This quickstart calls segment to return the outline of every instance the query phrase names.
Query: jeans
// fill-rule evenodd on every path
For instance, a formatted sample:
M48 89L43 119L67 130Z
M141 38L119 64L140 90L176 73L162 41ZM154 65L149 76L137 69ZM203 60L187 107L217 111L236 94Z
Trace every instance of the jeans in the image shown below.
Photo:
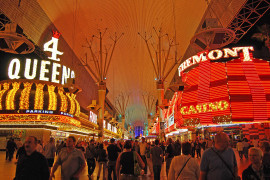
M169 170L171 162L173 158L166 158L166 174L168 178L168 176Z
M103 179L105 180L106 178L105 173L106 175L107 162L98 162L99 166L99 168L97 178L99 179L102 166L103 164Z
M160 180L160 179L161 165L153 165L154 176L154 180Z
M88 171L88 175L91 176L92 175L94 171L96 166L95 159L93 158L91 159L87 159Z
M112 180L111 175L113 171L113 180L116 180L117 179L116 174L116 168L115 170L116 166L116 161L109 161L108 164L108 180Z
M147 173L147 162L146 157L147 156L143 155L141 157L145 165L144 172L146 175Z
M243 157L243 151L238 151L240 159L244 158Z

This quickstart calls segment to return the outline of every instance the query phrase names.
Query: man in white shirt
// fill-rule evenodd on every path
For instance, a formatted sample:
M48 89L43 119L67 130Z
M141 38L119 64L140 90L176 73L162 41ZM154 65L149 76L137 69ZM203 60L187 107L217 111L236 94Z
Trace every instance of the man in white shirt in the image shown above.
M139 147L140 151L140 154L142 159L145 164L144 173L147 174L147 161L145 151L146 151L147 143L146 144L145 139L146 138L142 137L142 141L139 145L140 149Z
M200 176L200 170L199 165L196 159L192 157L191 156L191 148L192 148L190 143L187 142L182 144L182 149L183 155L177 156L175 156L172 160L171 165L169 170L168 179L169 180L187 179L192 180L198 180Z

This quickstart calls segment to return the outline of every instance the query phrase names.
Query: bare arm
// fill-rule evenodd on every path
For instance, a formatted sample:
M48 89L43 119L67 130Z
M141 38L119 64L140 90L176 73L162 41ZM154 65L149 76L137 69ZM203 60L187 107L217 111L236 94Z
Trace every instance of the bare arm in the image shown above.
M144 169L145 165L139 154L136 152L135 152L137 156L138 162L141 168Z
M116 174L118 180L120 177L120 161L122 153L121 152L117 159L116 164Z
M201 170L200 176L200 180L206 180L206 172L202 171Z
M49 180L53 180L51 179L55 177L54 174L57 169L59 165L58 163L55 163L53 167L50 175Z

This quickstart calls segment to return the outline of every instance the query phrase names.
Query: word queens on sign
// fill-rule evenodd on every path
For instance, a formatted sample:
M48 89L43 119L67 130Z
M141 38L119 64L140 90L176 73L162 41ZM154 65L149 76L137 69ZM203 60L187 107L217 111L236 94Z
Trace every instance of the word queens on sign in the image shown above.
M65 66L58 63L46 60L40 60L42 61L35 59L34 60L28 59L22 60L15 58L10 61L8 69L8 77L11 79L38 79L44 81L49 81L55 83L59 83L63 84L67 83L67 79L70 78L75 78L75 72ZM22 63L24 63L24 69L20 67L22 67Z

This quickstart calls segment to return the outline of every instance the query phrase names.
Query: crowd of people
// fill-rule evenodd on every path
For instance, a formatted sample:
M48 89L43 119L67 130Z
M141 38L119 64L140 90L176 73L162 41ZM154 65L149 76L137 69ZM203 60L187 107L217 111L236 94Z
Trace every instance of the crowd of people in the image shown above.
M13 139L10 139L7 144L7 154L6 159L11 160L16 149L18 149L16 154L17 162L16 172L14 180L46 180L55 178L55 173L59 166L61 166L61 178L64 180L74 180L79 179L80 174L87 165L89 179L93 179L93 172L97 167L97 180L101 178L111 180L121 179L119 180L139 179L145 176L150 176L155 180L159 180L161 175L161 168L163 163L166 163L166 175L168 180L192 179L196 180L233 179L241 179L238 173L238 167L235 154L233 150L230 146L230 140L227 134L221 132L216 134L214 141L209 139L184 142L182 143L178 140L174 142L170 137L166 142L161 142L157 139L151 143L142 138L140 143L138 140L115 141L113 138L108 142L99 143L92 139L90 142L76 142L75 137L69 136L65 142L55 143L54 139L50 138L49 142L44 146L33 136L27 137L23 145L19 149ZM249 158L251 163L249 167L242 172L242 180L253 180L270 179L270 150L269 141L265 140L251 145L245 139L236 143L236 149L239 153L240 158ZM103 171L103 175L101 176L101 170ZM200 158L199 162L196 158Z

